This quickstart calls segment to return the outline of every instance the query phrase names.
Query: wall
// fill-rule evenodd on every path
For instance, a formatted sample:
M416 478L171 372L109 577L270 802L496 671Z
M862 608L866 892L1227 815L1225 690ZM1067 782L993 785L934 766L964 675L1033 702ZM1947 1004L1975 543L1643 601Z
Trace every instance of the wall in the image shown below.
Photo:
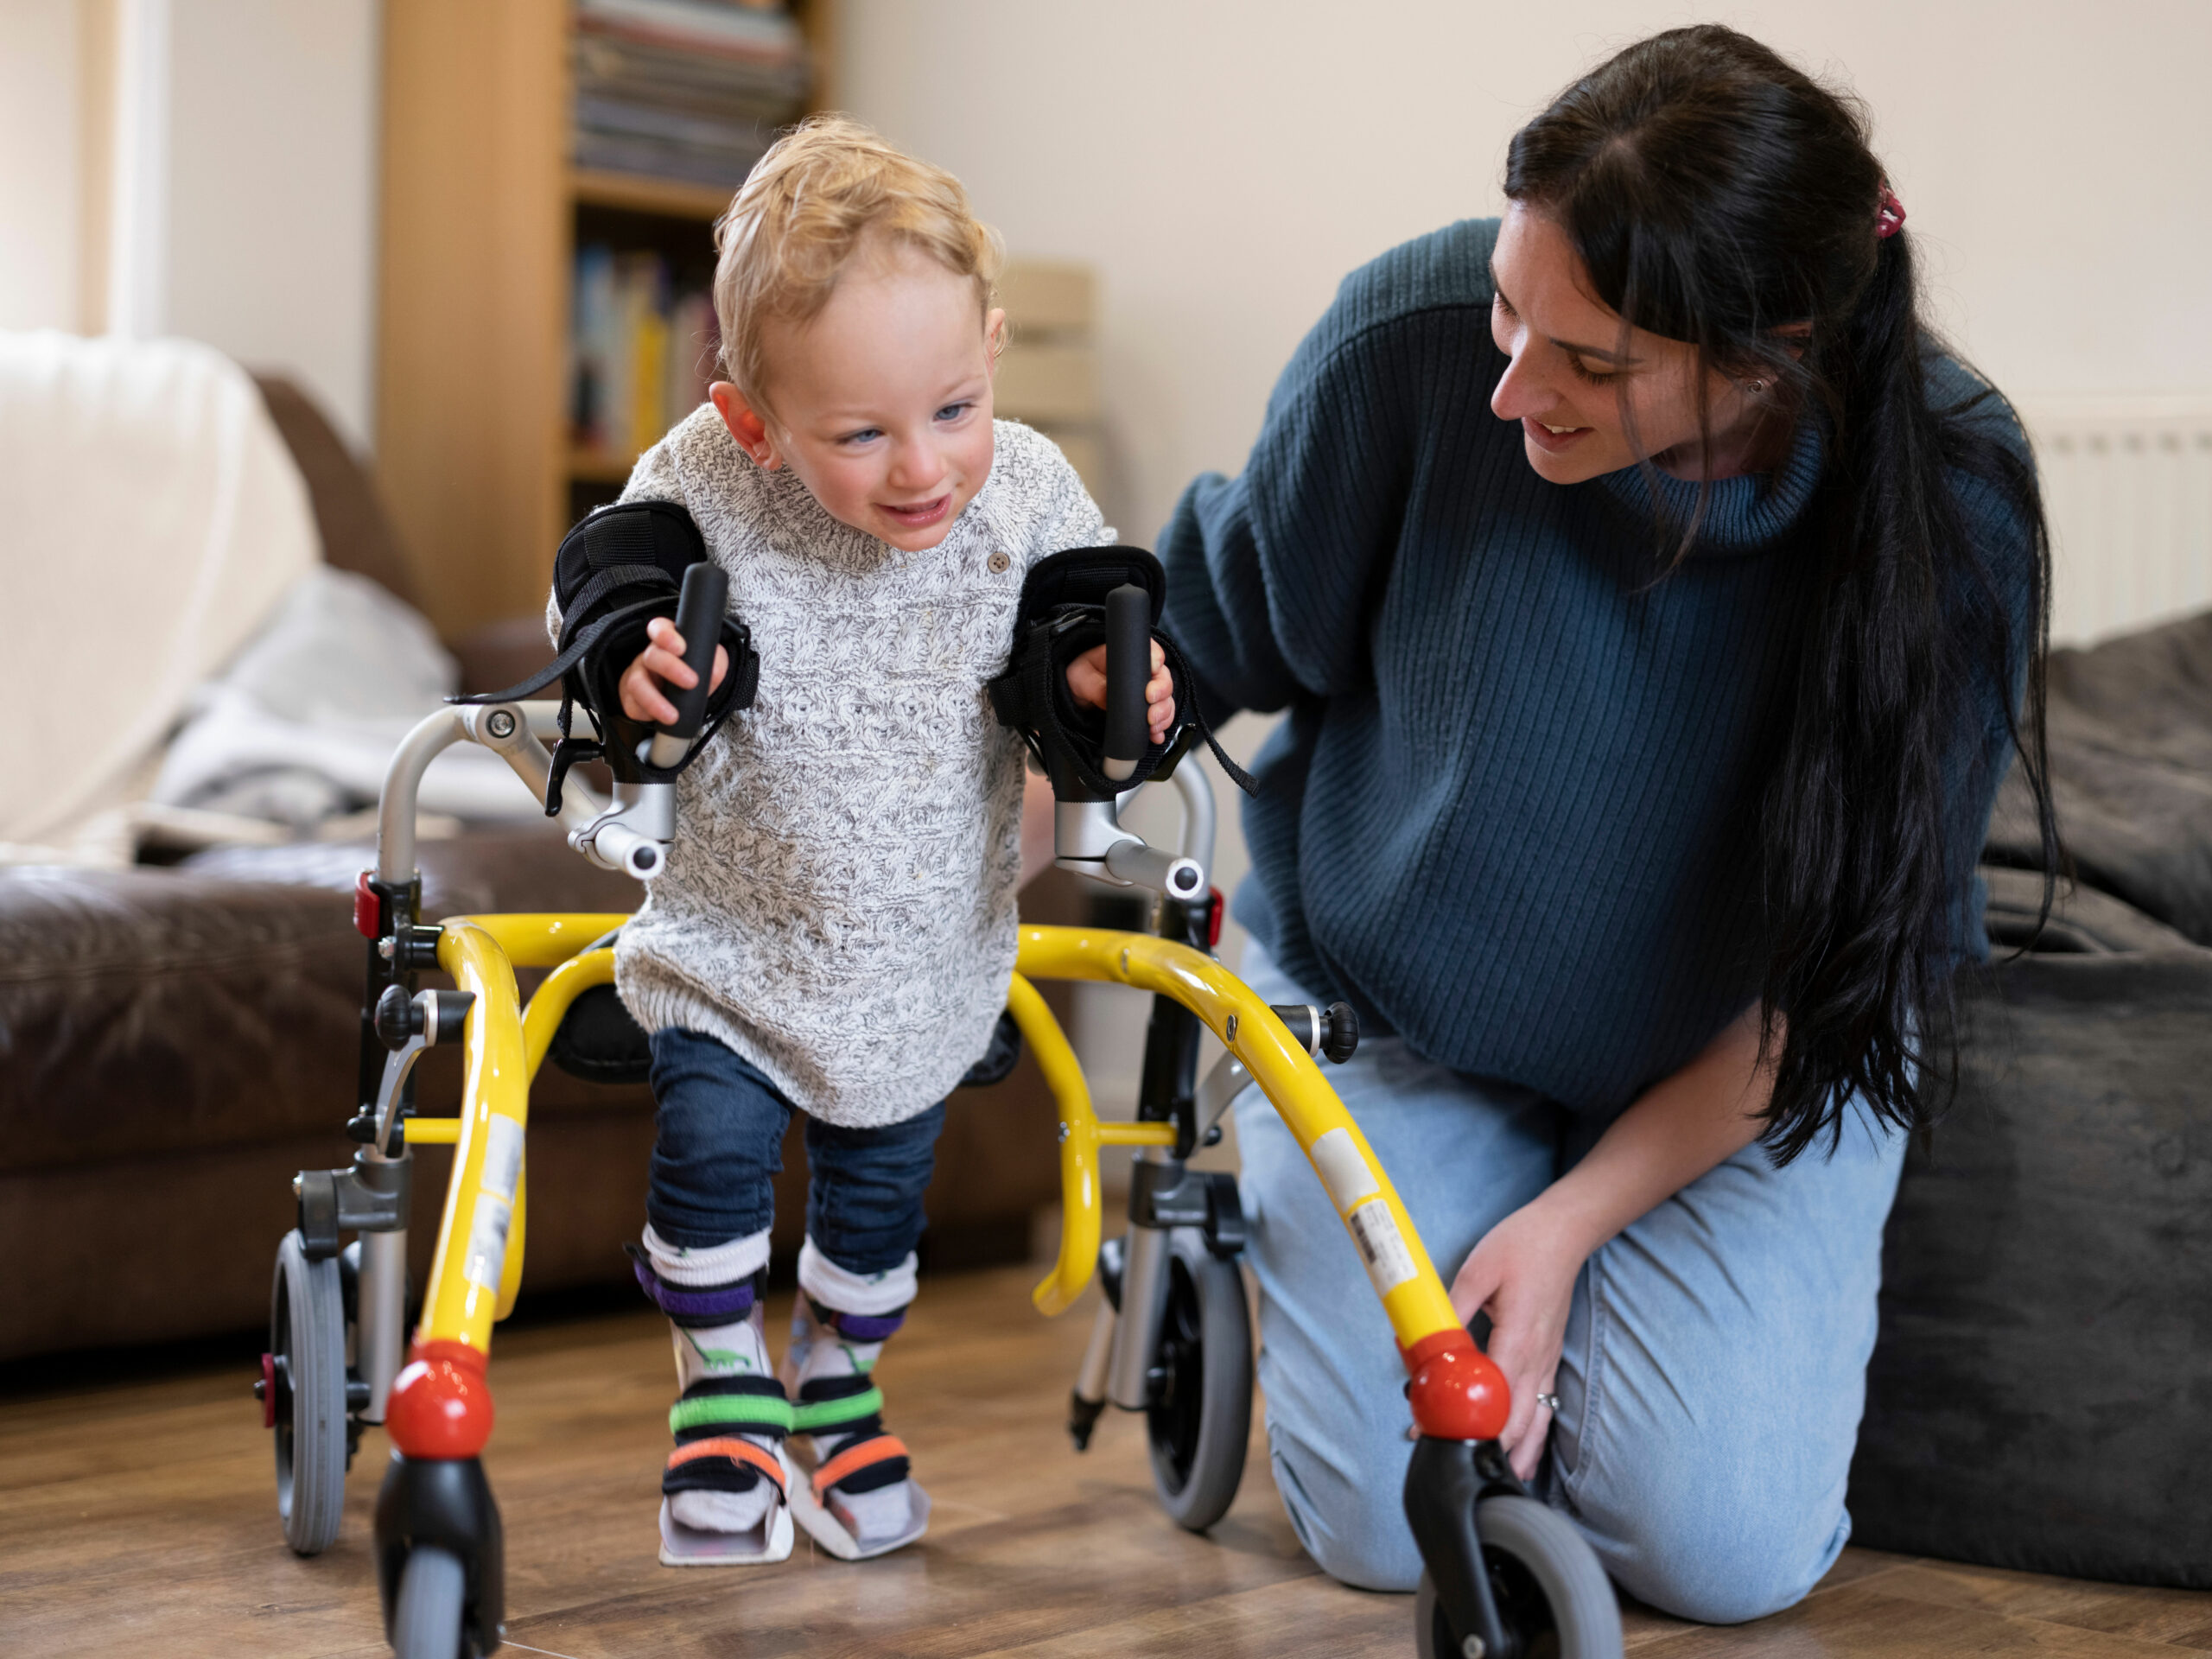
M2048 0L1932 6L1921 0L1776 0L1715 8L1590 0L1569 10L1463 0L1405 0L1367 8L1310 0L1133 0L1109 9L985 0L925 10L887 0L845 0L841 93L849 108L959 175L1020 254L1089 260L1100 269L1104 393L1119 474L1107 505L1130 537L1152 537L1195 471L1241 466L1275 373L1347 270L1397 241L1459 217L1496 211L1505 141L1560 86L1611 48L1658 28L1708 17L1743 26L1808 65L1847 76L1876 112L1878 141L1934 276L1934 300L1955 335L2000 385L2020 396L2212 389L2212 328L2205 326L2203 272L2212 266L2212 105L2198 84L2212 51L2212 8L2196 0L2119 0L2090 10Z
M68 328L76 325L78 304L78 143L75 121L78 29L74 0L6 0L0 7L0 329Z
M374 291L378 4L373 0L182 0L173 13L169 231L166 329L213 344L251 366L282 366L305 382L353 444L365 450L373 429Z
M2091 10L2047 0L1931 5L1924 0L1773 0L1714 8L1590 0L1570 10L1455 0L1347 6L1339 0L1130 0L1109 8L997 0L918 9L895 0L842 0L840 100L897 140L957 173L1018 255L1088 261L1099 270L1102 374L1109 466L1105 506L1127 538L1150 541L1193 474L1241 468L1277 372L1347 271L1393 245L1457 218L1497 212L1504 147L1513 131L1573 76L1630 40L1688 21L1725 20L1857 88L1875 112L1877 147L1908 210L1939 317L1997 383L2020 398L2212 390L2203 273L2212 267L2212 104L2198 85L2212 52L2212 8L2197 0L2115 0ZM1144 1013L1140 999L1084 986L1075 1033L1106 1102L1128 1096ZM1216 776L1223 828L1217 874L1228 888L1245 868L1234 791ZM1227 736L1248 757L1267 723L1245 715ZM1141 830L1172 836L1173 808L1147 804Z
M353 443L365 449L373 429L374 298L379 0L6 0L0 45L0 327L99 328L114 321L134 333L170 333L209 342L251 366L282 369L304 383ZM86 227L79 177L88 99L102 78L82 55L110 35L100 20L111 17L125 55L151 41L148 86L125 73L117 83L126 130L134 113L151 118L143 170L124 168L118 192L129 199L120 269L87 299L79 284Z

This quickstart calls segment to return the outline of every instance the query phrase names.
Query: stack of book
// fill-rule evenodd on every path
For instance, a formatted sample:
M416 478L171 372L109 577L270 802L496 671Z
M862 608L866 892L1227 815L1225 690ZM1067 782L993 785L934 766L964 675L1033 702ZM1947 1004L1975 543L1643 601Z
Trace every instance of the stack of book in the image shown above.
M658 253L617 251L592 244L578 251L575 270L571 417L573 445L589 468L619 473L706 398L721 341L710 297L702 289L673 293L666 263Z
M734 3L732 0L578 0L575 36L575 162L579 168L735 189L781 128L798 118L808 97L810 71L801 30L782 6Z

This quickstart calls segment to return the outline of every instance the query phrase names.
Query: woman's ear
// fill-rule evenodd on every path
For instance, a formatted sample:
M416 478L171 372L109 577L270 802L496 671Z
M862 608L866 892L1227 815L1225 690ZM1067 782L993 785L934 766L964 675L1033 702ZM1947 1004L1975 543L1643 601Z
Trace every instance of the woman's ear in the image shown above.
M781 463L763 416L752 404L732 382L715 381L709 388L710 400L739 446L764 470L774 471Z

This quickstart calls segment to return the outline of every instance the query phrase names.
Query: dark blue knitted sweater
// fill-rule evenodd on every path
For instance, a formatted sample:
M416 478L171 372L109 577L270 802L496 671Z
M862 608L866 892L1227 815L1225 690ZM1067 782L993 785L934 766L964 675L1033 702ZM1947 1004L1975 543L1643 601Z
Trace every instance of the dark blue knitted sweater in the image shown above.
M1418 1053L1465 1072L1527 1085L1577 1109L1609 1112L1687 1062L1757 995L1764 952L1758 910L1757 800L1789 707L1791 643L1810 593L1806 509L1821 471L1823 448L1809 422L1779 472L1714 485L1697 550L1658 582L1650 487L1637 468L1567 487L1544 482L1526 461L1519 425L1493 416L1487 401L1506 364L1490 337L1491 221L1473 221L1405 244L1352 276L1283 374L1243 476L1201 476L1183 498L1160 544L1171 585L1166 621L1204 682L1208 712L1289 709L1254 767L1262 788L1244 810L1254 872L1236 896L1236 912L1292 977L1314 992L1348 997L1370 1027L1399 1033ZM1962 951L1986 952L1973 868L2006 755L2006 688L1991 683L1975 702L1948 804L1957 842ZM2006 584L2024 597L2031 551L2017 520L1990 488L1955 480L1969 525ZM1948 359L1936 367L1955 392L1970 384ZM1678 512L1697 486L1664 480Z

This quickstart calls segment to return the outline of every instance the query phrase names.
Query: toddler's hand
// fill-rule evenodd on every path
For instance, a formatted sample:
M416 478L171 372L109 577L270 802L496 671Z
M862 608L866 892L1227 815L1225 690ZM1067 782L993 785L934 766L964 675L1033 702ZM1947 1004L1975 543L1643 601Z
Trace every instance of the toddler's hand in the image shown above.
M1152 673L1146 688L1150 742L1161 743L1175 718L1173 677L1166 667L1163 648L1157 639L1150 641ZM1102 644L1071 661L1065 672L1070 692L1078 703L1103 709L1105 699L1107 647Z
M619 683L622 711L631 719L644 722L670 723L677 719L677 710L662 690L660 681L683 690L696 684L696 675L682 660L686 644L671 619L664 617L651 620L646 629L651 643L625 671ZM728 670L728 651L717 645L709 690L719 687Z

